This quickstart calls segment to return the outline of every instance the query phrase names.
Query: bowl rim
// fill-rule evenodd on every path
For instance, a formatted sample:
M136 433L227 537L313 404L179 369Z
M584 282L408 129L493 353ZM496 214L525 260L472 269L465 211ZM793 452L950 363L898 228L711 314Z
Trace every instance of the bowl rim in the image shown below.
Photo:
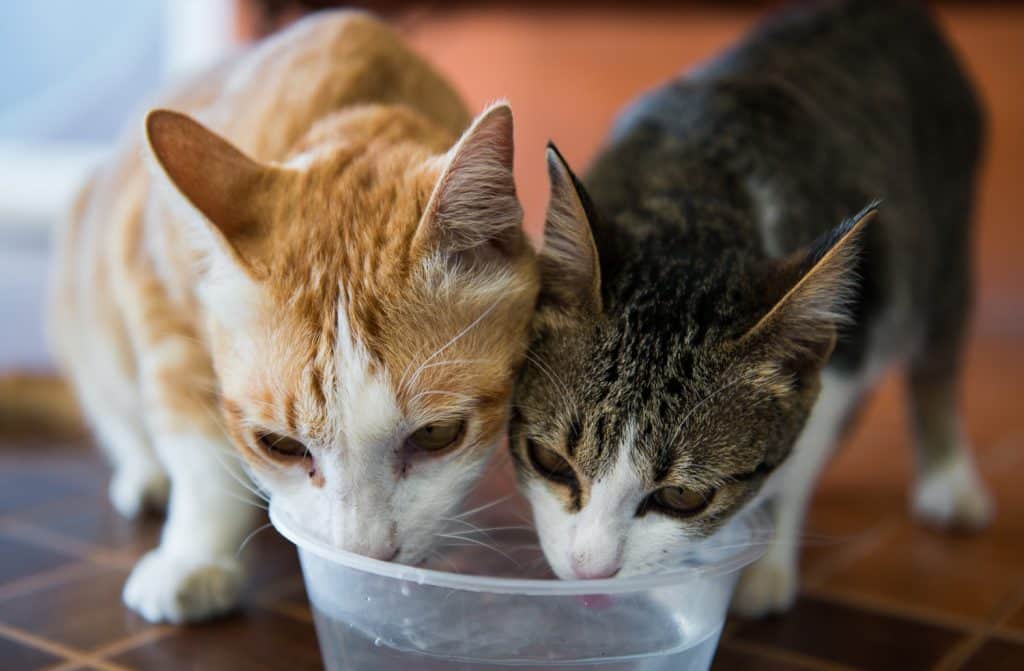
M272 502L269 507L269 518L275 530L303 551L307 551L331 563L347 568L401 581L465 591L536 596L590 596L598 594L618 594L642 591L684 583L699 578L709 578L736 572L764 555L774 535L770 519L766 511L759 507L745 510L731 522L741 524L748 537L747 542L738 544L735 550L720 561L696 566L684 566L661 572L617 578L586 580L569 580L526 578L510 578L464 574L393 563L330 547L290 524L290 516Z

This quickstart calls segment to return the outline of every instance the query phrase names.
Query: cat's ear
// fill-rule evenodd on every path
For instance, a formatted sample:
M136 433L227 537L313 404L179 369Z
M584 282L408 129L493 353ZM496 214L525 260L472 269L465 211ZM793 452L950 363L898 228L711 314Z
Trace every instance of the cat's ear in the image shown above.
M200 214L213 245L246 268L251 258L250 249L265 235L268 219L264 208L267 195L272 184L281 177L283 170L254 161L226 140L185 114L167 110L152 110L145 119L146 138L150 152L160 170L180 197Z
M539 302L540 308L596 314L601 311L600 268L598 254L591 229L589 199L583 187L553 143L549 142L547 150L547 164L550 182L550 196L546 215L543 242L539 260L542 286Z
M818 370L826 363L834 347L839 327L848 322L850 304L855 294L857 280L857 261L861 252L865 227L877 213L878 202L871 204L855 216L846 220L808 247L781 262L774 274L775 293L782 295L743 337L741 341L753 346L775 360L781 361L796 374Z
M449 256L474 253L511 255L519 251L525 240L521 229L523 214L517 195L513 173L513 117L508 103L499 102L491 106L478 116L444 157L444 169L434 188L412 245L422 249L438 249Z

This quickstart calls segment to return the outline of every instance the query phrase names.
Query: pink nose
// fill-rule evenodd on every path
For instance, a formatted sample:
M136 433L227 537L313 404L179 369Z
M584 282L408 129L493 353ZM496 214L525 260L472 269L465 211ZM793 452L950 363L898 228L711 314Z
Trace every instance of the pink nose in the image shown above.
M573 573L577 579L591 580L612 578L618 574L622 567L618 563L602 565L594 562L584 562L580 556L573 556L571 560L571 565Z

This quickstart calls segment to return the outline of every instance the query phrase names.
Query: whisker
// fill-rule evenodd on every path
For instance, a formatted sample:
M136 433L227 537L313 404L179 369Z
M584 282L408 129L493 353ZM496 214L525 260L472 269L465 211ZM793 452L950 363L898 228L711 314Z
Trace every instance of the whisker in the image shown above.
M675 442L686 423L694 414L696 411L705 405L711 400L723 392L749 380L750 375L745 375L731 382L721 386L707 395L690 409L683 417L677 425L668 442L669 445Z
M466 541L470 543L487 549L495 552L501 555L520 568L522 568L521 564L506 552L495 546L471 537L453 536L443 533L435 534L435 535L444 538L453 538L460 541Z
M258 534L263 531L272 526L271 522L261 526L249 534L245 537L236 553L236 557L240 556L242 552L248 543Z
M521 525L512 525L510 526L501 526L486 528L480 528L459 532L452 532L448 533L448 537L461 536L467 534L479 533L489 535L489 532L512 530L521 530L528 531L532 530L532 527Z
M463 337L474 328L498 306L499 301L495 301L468 325L450 340L421 362L408 383L416 379L426 364L445 350ZM406 390L407 386L407 381L404 373L398 384L397 388L400 394Z
M507 501L512 498L511 494L499 498L490 502L461 513L455 516L451 519L462 519L469 516L491 508Z
M526 359L534 364L562 393L559 397L559 401L563 408L568 408L569 400L572 396L567 385L562 380L558 378L550 367L533 353L528 350L525 354Z

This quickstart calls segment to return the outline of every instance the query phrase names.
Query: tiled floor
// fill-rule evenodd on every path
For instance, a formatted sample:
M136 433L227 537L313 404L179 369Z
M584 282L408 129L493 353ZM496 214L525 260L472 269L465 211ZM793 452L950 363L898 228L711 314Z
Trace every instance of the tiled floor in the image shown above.
M1024 421L1015 389L1024 375L1024 338L985 336L976 338L969 359L967 392L972 419L984 418L986 425L969 422L981 468L998 501L998 518L989 530L977 536L949 535L921 528L906 513L905 497L908 463L898 380L890 379L876 395L859 429L828 471L814 503L805 539L803 595L790 614L758 622L730 621L714 668L718 670L873 669L1024 669L1024 492L1018 477L1024 469ZM293 550L271 530L260 533L243 550L254 575L241 614L203 627L151 626L121 607L119 592L132 562L157 539L158 522L131 523L118 518L104 498L105 467L84 441L62 443L9 439L0 444L0 669L318 669L321 661Z
M988 101L993 135L979 206L979 313L967 365L966 390L967 430L998 505L996 522L978 536L947 535L920 528L906 513L906 489L910 468L900 385L894 377L881 388L852 439L829 469L815 499L805 539L803 595L790 614L759 622L730 621L714 666L717 670L958 669L993 671L1024 669L1024 438L1024 302L1019 187L1024 181L1024 118L1020 82L1024 61L1024 12L1018 7L961 3L941 11ZM272 530L261 533L244 549L255 573L241 614L207 626L182 628L148 625L120 606L120 587L134 560L157 540L157 523L132 524L117 518L103 498L107 471L86 443L0 439L0 671L31 669L318 669L321 663L294 553ZM579 17L566 9L550 12L472 11L419 19L410 39L450 76L474 107L498 96L510 96L517 113L517 173L532 229L537 230L547 188L540 162L544 139L554 136L568 157L582 165L591 156L615 111L632 95L722 47L751 23L754 10L623 10L606 7Z

